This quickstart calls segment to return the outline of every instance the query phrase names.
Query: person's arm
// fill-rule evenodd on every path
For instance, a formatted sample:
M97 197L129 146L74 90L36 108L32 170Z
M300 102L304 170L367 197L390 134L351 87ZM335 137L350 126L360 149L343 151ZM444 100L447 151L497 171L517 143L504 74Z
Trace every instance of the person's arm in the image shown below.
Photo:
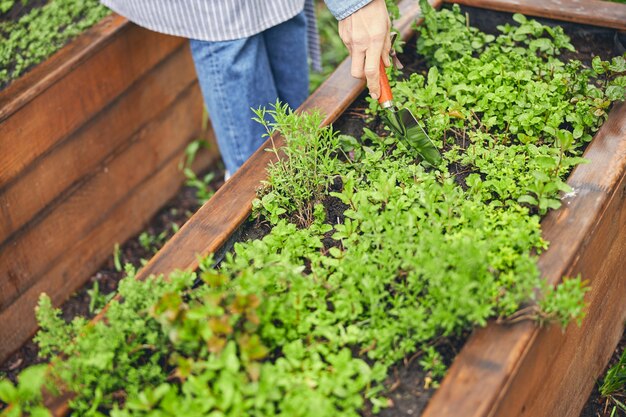
M379 76L380 62L381 57L386 67L390 65L389 55L391 46L390 37L390 20L384 0L325 0L327 6L331 12L339 21L339 35L349 51L352 61L351 72L352 76L361 79L365 77L370 94L375 100L380 96Z

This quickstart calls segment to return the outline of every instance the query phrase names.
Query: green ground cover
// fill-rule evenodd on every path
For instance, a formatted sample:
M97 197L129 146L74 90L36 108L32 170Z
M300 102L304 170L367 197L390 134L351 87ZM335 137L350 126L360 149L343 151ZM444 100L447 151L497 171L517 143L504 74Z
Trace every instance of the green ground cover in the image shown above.
M59 49L70 40L111 12L96 0L54 0L41 7L36 7L16 21L0 21L0 87L17 78L33 66L44 60ZM0 12L8 12L16 1L4 0L0 5Z

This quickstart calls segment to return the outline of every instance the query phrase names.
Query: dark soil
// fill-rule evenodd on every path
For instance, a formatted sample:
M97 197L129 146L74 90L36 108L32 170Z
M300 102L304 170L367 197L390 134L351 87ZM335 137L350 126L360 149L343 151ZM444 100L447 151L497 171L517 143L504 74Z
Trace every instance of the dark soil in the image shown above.
M153 256L156 252L174 233L175 228L180 227L195 213L200 206L194 188L183 186L175 197L170 200L146 225L143 232L120 245L119 261L122 266L128 263L138 268ZM91 276L85 285L74 294L61 307L63 318L68 322L79 316L90 318L94 316L96 312L90 311L91 294L97 284L97 294L105 296L116 291L118 283L125 276L124 272L116 270L114 257L112 254L96 273ZM0 365L0 377L5 376L14 381L19 372L28 366L44 362L38 355L37 345L31 340ZM219 168L214 168L198 176L202 177L209 172L214 172L215 178L209 187L215 192L224 183L223 179L224 171ZM145 236L156 237L161 235L163 239L152 239L151 244L147 246ZM139 237L144 234L143 246Z
M590 65L592 57L598 55L605 60L623 54L626 41L626 35L613 29L600 28L595 26L578 24L528 16L545 25L554 26L561 26L570 38L577 51L576 53L567 52L560 56L565 60L574 59L580 60L583 64ZM460 9L470 14L470 25L477 27L483 31L494 35L499 34L497 26L512 22L510 13L500 12L464 6Z
M372 412L370 403L363 412L363 417L372 417L376 416L387 417L399 417L403 416L412 417L421 415L438 386L438 381L433 379L431 375L423 370L419 363L420 351L410 358L406 358L392 368L387 379L384 384L387 390L386 395L389 399L388 408L383 409L378 415ZM470 332L466 332L458 336L442 339L436 344L437 351L442 355L445 365L449 367L469 336Z
M614 416L611 416L613 405L610 400L601 396L599 392L599 388L605 375L609 368L618 362L622 353L626 350L626 328L621 339L612 356L606 368L602 373L580 415L580 417L626 417L626 412L622 411L618 408ZM626 386L620 392L614 394L622 403L626 403Z

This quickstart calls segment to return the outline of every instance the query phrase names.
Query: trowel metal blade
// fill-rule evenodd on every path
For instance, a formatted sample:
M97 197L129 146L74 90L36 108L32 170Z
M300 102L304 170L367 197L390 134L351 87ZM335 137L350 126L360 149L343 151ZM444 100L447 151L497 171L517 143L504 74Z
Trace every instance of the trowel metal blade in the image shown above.
M397 111L397 113L400 118L406 133L404 138L414 150L415 150L429 163L436 166L441 162L442 158L440 153L426 132L408 109L402 109Z
M406 129L403 121L400 114L392 107L386 109L381 113L382 117L385 122L386 126L402 139L406 136Z

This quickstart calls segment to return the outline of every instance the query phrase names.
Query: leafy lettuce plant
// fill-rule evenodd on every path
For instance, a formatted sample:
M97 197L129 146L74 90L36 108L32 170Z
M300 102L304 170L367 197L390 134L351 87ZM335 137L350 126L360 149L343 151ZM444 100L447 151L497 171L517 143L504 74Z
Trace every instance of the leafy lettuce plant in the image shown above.
M559 193L572 191L563 181L573 167L585 161L580 156L585 145L606 118L612 102L624 99L626 80L626 61L620 55L607 62L595 57L590 68L575 60L563 61L558 58L562 52L575 50L561 27L548 27L516 13L513 18L517 25L506 24L498 27L501 33L497 36L488 35L470 26L466 16L461 13L458 6L436 12L423 0L419 2L427 17L417 44L418 51L433 65L426 75L412 74L409 79L396 83L396 98L420 118L425 120L430 133L448 152L447 158L462 165L472 176L469 185L487 201L497 201L501 204L524 204L541 214L560 206Z

